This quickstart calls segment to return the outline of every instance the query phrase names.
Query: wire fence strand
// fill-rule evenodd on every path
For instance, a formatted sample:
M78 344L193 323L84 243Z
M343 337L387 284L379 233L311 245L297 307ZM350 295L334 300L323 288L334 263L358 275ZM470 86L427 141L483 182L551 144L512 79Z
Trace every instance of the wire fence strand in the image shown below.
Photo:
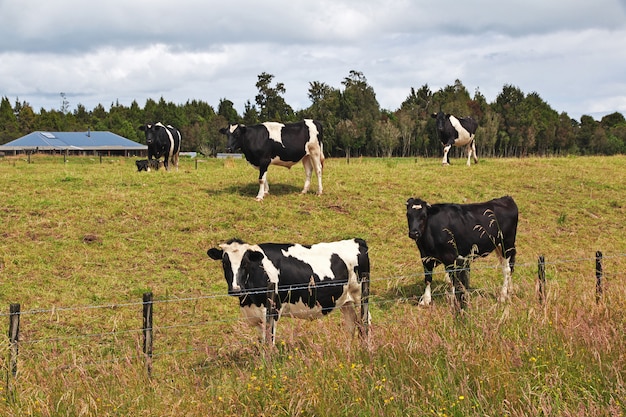
M145 329L137 327L103 332L97 332L74 335L26 339L20 340L20 344L36 345L35 344L55 343L77 339L92 339L121 336L140 333ZM45 314L69 313L77 311L106 310L114 310L122 308L133 308L145 305L143 301L136 302L114 303L99 305L92 305L69 307L54 307L21 311L19 315L23 316ZM196 322L172 324L160 326L154 325L153 330L158 333L181 328L198 328L209 327L219 323L227 324L246 320L241 317L230 317ZM208 294L194 297L176 297L164 299L155 299L152 304L185 303L210 300L217 300L234 297L227 294ZM381 306L394 303L415 301L419 297L395 297L391 298L379 297L375 294L370 294L369 304ZM417 273L382 277L371 277L369 283L399 281L424 277L424 273ZM544 265L553 266L583 262L593 264L597 258L585 258L544 261ZM305 290L311 289L311 284L277 289L279 292ZM316 288L348 285L346 281L340 283L329 281L314 284ZM253 288L245 291L245 295L267 294L268 288ZM482 265L471 269L476 272L499 268L499 266ZM514 265L518 269L538 268L536 263L524 263ZM618 255L603 256L603 261L626 258L626 254L616 254ZM444 297L447 292L435 290L431 293L432 297ZM604 277L608 280L618 276L618 274L603 272ZM445 275L446 271L433 272L433 275ZM483 288L471 288L470 291L487 291ZM453 272L468 270L470 268L456 268ZM331 310L335 307L322 308L323 313ZM8 316L8 313L2 313L0 316Z

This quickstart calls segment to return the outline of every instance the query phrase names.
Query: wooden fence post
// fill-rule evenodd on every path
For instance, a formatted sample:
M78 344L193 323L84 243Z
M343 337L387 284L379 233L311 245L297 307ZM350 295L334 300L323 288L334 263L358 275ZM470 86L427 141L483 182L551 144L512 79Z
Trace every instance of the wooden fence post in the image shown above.
M9 338L10 349L9 356L10 354L9 362L10 370L7 370L7 399L12 401L14 398L14 388L11 380L17 375L17 366L19 334L20 318L20 304L10 304L9 326L9 330L8 334Z
M152 292L143 293L143 352L145 356L146 364L146 369L149 377L151 376L152 366L153 342L153 296Z
M14 378L17 373L17 360L19 348L18 346L19 338L20 315L20 311L21 307L20 304L10 304L10 318L9 316L10 324L9 331L10 353L10 364L11 374Z
M268 345L273 346L275 342L275 329L277 316L276 303L276 283L269 281L267 289L266 310L265 337L265 341Z
M596 251L596 265L595 269L596 273L596 303L600 302L603 292L603 285L602 280L603 276L602 265L602 258L603 256L601 251Z
M542 304L545 302L545 286L546 282L545 269L545 259L542 254L538 259L538 276L536 289L537 291L539 303Z
M359 330L362 340L367 341L369 340L369 333L370 317L369 306L370 284L370 272L362 272L361 275L361 326Z

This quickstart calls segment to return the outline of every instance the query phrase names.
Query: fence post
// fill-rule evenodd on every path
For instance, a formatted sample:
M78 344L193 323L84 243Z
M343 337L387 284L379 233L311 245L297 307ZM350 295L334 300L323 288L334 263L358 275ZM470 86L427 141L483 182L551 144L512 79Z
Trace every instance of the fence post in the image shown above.
M20 314L20 304L10 304L9 326L9 330L8 334L9 338L10 350L9 355L10 371L7 369L7 398L11 401L14 397L12 379L17 375L17 361L19 346L18 348L19 336Z
M20 304L10 304L10 324L9 331L10 353L10 363L11 373L14 378L17 372L17 360L19 348L18 346L19 338L20 314L21 307Z
M143 352L145 356L146 364L146 369L149 377L151 376L152 366L153 340L153 296L152 292L143 293Z
M265 341L268 345L273 346L275 342L274 338L275 336L275 322L277 317L276 302L276 283L269 281L267 289L266 308L266 312L265 335Z
M545 302L545 286L546 282L545 269L545 259L542 254L538 259L538 272L537 287L536 287L538 295L539 303L542 304Z
M595 269L596 271L596 303L600 302L603 292L603 285L602 280L603 276L602 265L602 258L603 256L601 251L596 251L596 265Z
M361 320L360 335L363 340L368 341L369 339L369 333L370 317L369 306L370 284L370 272L361 272Z

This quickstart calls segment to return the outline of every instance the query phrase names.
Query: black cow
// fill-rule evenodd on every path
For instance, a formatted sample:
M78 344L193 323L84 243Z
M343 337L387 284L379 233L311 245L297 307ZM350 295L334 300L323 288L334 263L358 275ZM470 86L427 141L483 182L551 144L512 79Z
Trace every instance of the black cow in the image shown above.
M486 202L471 204L430 204L418 198L409 198L407 204L408 236L415 241L420 252L425 274L426 288L420 304L429 304L431 300L430 286L434 267L440 264L444 264L447 279L461 263L469 271L469 264L473 258L486 256L495 250L500 262L504 277L504 281L499 298L500 302L508 299L516 253L515 243L518 219L518 208L512 197L506 196Z
M436 120L436 125L439 138L444 146L444 151L442 165L450 165L448 152L452 146L462 147L466 146L468 155L467 166L471 166L471 159L473 155L474 163L478 163L474 138L478 125L474 118L468 117L459 119L450 114L445 114L441 111L434 113L430 116Z
M368 324L370 320L369 314L361 321L354 308L361 303L361 280L370 270L368 248L364 240L356 238L342 241L310 245L265 243L256 245L248 244L235 238L206 252L211 259L222 261L223 268L229 295L238 296L242 313L251 325L258 326L261 338L265 340L266 330L266 305L268 298L268 286L270 282L275 284L276 297L275 297L277 317L284 315L310 320L320 318L337 308L341 309L347 329L352 337L355 328L365 320ZM270 334L274 343L275 328L270 328Z
M274 122L268 122L257 125L249 126L241 124L231 124L226 128L219 129L221 133L228 137L227 151L231 152L240 149L248 162L259 169L259 190L255 200L260 201L269 193L269 185L267 179L267 171L270 164L290 167L302 160L306 176L302 193L307 193L309 189L313 170L315 170L318 181L317 195L322 194L322 173L324 157L322 139L322 126L320 122L313 120L307 119L296 123L285 124Z
M179 156L181 141L181 135L179 130L169 125L165 126L159 122L155 124L147 124L139 127L139 129L145 132L146 139L146 143L148 147L148 160L164 158L164 168L169 171L169 161L170 159L178 171Z
M135 160L138 172L145 171L149 171L149 161L147 160Z

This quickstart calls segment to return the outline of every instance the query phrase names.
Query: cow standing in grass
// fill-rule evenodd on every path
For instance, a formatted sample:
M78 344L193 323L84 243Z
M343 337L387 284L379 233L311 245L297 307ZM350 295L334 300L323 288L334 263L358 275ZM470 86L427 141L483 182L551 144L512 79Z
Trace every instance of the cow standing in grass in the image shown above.
M268 285L274 283L276 309L277 319L284 315L309 320L321 318L337 308L341 310L348 333L352 335L356 327L370 321L369 310L361 319L354 309L361 304L362 288L362 280L365 276L369 277L370 268L367 244L364 240L357 238L347 240L310 245L265 243L256 245L245 243L235 238L206 252L211 259L221 261L230 296L238 296L242 313L251 325L256 325L263 340L268 332L274 343L275 328L266 329Z
M145 132L146 139L146 143L148 147L148 158L149 164L153 158L157 160L163 156L165 169L169 171L169 162L171 161L178 171L179 155L181 144L181 135L179 130L169 125L165 126L159 122L155 124L148 124L140 126L139 129Z
M409 237L415 241L420 252L424 270L426 287L420 303L428 305L431 301L431 286L433 269L439 264L443 264L448 278L456 278L455 270L461 266L468 271L471 260L477 257L483 257L495 251L499 259L504 277L503 285L498 300L503 301L509 298L510 288L516 253L515 243L518 220L518 208L512 197L505 196L485 202L470 204L430 204L420 198L409 198L406 203Z
M257 125L247 126L240 124L231 124L226 128L219 129L221 133L227 136L227 151L231 152L241 149L247 161L254 166L259 169L259 190L255 200L260 201L269 193L269 185L267 179L267 172L269 165L278 165L290 168L302 159L305 170L305 181L302 193L307 193L309 189L313 171L315 171L318 181L317 195L322 195L322 173L324 157L322 139L322 126L320 122L313 120L307 119L299 122L286 124L274 122L268 122Z
M465 146L468 154L467 166L471 166L471 160L472 156L476 164L478 161L474 139L478 124L473 118L469 117L459 119L450 114L445 114L441 111L434 113L430 116L436 120L436 126L439 138L444 146L444 151L442 165L450 165L449 152L452 146L461 147Z

